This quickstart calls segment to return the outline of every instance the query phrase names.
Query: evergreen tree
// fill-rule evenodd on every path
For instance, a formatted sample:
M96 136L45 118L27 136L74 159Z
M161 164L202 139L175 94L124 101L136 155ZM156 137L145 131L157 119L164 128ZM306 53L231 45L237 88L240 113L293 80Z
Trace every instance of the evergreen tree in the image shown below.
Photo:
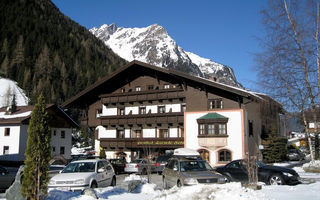
M25 162L24 176L22 184L21 191L23 196L29 199L40 199L42 195L47 195L47 184L49 179L48 175L49 165L49 161L51 157L51 149L50 144L51 136L49 127L48 122L48 115L46 111L46 107L43 95L41 93L38 98L37 103L34 108L32 112L28 130L27 148L25 153L26 157Z
M262 153L264 162L269 163L281 162L282 161L287 160L287 139L280 136L274 133L271 133L267 139L263 141L265 147Z

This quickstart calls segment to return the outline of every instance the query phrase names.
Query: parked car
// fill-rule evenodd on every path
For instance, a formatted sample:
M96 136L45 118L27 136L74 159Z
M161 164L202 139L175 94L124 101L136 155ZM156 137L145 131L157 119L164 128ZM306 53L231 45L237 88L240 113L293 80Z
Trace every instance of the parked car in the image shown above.
M64 165L50 165L49 168L48 174L50 178L59 173L67 166Z
M298 174L295 170L288 168L276 166L270 166L263 163L259 161L257 161L258 171L258 181L263 182L267 183L265 184L275 185L292 184L296 184L300 182L300 178ZM243 160L234 160L222 167L218 167L217 166L216 171L224 175L228 178L229 181L244 182L244 183L248 182L248 176L246 168L243 162Z
M289 149L288 151L288 155L287 153L288 160L293 161L297 161L304 160L305 158L305 154L300 151L301 150L295 149Z
M162 172L165 166L168 162L168 160L173 156L171 155L165 155L161 156L158 156L156 160L155 167L155 172L159 173L157 174L162 174Z
M164 190L175 185L179 187L189 185L201 184L220 183L226 183L226 178L220 174L216 173L208 163L204 160L198 157L186 157L183 156L179 157L174 157L169 160L167 165L164 167L162 175Z
M0 166L0 191L3 190L5 190L11 186L15 179L15 177L16 173L14 172L10 172L4 167Z
M114 170L110 162L104 159L89 159L85 160L80 160L74 161L69 164L58 174L52 177L49 182L48 186L48 190L50 191L55 189L60 190L77 191L81 191L87 188L91 188L104 187L111 185L112 186L116 186L116 178Z
M134 160L130 163L126 163L124 171L127 173L136 173L146 175L148 171L149 168L151 173L155 171L155 167L154 163L149 163L148 165L148 160L146 159L138 159Z
M112 165L114 169L116 174L120 174L125 172L124 170L127 163L125 159L109 159L109 161Z

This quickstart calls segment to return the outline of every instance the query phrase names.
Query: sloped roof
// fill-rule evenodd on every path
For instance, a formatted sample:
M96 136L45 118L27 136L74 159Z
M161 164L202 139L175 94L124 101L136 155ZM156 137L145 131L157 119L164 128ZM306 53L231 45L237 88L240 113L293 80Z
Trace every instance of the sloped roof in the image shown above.
M205 115L197 119L228 119L228 118L224 116L217 113L209 113Z
M4 107L0 108L0 125L3 124L28 124L31 117L32 110L34 109L34 106L17 106L16 110L13 114L8 112L8 107ZM64 112L61 108L54 104L50 104L46 105L46 111L51 111L60 115L67 122L73 127L76 128L80 126L68 115Z
M113 84L119 85L120 82L129 75L132 76L133 73L141 72L140 75L143 75L143 73L153 73L151 72L159 73L163 75L170 76L177 79L185 81L187 85L193 83L200 85L213 88L216 90L224 91L226 93L250 99L261 100L259 96L249 91L239 88L234 87L213 81L199 77L193 76L177 70L163 68L155 66L138 61L135 60L120 68L113 73L99 80L79 93L73 97L69 99L62 104L63 107L80 106L84 106L84 104L87 106L96 101L97 101L99 96L102 89L106 89L108 85L105 84L110 84L109 86Z

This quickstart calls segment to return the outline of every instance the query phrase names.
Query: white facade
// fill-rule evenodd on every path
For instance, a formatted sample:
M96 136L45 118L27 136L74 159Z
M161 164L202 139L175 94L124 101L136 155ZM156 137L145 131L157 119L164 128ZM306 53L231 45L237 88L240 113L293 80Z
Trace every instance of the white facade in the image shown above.
M219 165L218 160L218 152L225 149L231 152L231 160L239 159L243 158L244 154L244 139L243 116L243 112L240 108L239 110L229 110L231 111L226 110L205 112L185 112L185 147L199 151L199 150L204 149L210 153L209 157L211 161L209 161L212 166ZM227 127L227 133L228 137L226 139L227 141L225 146L200 146L198 140L199 128L197 120L201 117L211 112L214 112L224 116L224 117L228 118Z
M58 155L62 155L63 157L67 159L71 158L72 139L72 129L70 128L51 128L51 144L50 142L52 149L52 156Z
M2 125L0 128L0 159L2 160L19 161L23 161L25 158L25 151L27 147L27 139L28 135L27 133L28 125ZM51 139L52 155L60 155L60 154L60 150L64 149L64 153L62 155L67 159L71 158L72 138L72 129L68 128L52 128L51 131L52 135ZM9 129L11 133L7 136L5 136L5 129ZM64 138L61 138L61 132L64 131ZM8 151L4 151L5 147L10 149ZM54 135L53 131L56 131L56 135Z

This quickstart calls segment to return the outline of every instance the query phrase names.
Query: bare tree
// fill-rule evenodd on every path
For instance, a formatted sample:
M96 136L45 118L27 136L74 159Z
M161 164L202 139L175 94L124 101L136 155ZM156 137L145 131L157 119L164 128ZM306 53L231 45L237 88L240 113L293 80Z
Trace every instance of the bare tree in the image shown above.
M318 139L318 127L316 113L320 98L320 81L319 68L320 64L319 57L319 2L311 0L307 1L289 0L291 1L282 0L284 1L269 1L267 8L262 11L263 22L266 32L266 36L262 42L264 51L256 56L259 67L258 69L261 81L266 91L283 104L286 109L291 112L296 111L300 112L305 126L305 130L308 130L308 123L305 113L306 109L311 109L313 114L313 120L315 123L315 129L316 139ZM311 155L313 161L312 147L310 137L308 136ZM316 154L316 159L319 159L319 153L317 149Z

